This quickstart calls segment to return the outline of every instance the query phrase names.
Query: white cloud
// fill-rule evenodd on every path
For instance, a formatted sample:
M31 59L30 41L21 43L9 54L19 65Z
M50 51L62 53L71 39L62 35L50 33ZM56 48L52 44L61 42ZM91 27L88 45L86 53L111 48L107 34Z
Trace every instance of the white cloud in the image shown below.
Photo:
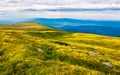
M95 19L102 20L120 20L120 15L119 17L120 11L120 0L0 0L0 17L1 17L0 19L17 18L27 18L32 17L30 18L39 17L43 17L56 18L60 18L64 17L69 18L88 19L93 19L97 20ZM79 11L73 10L72 12L70 11L60 11L58 10L62 8L69 9L106 9L108 10L98 11L93 11L95 10L89 11L90 10L86 11ZM25 10L28 9L39 10L37 11L22 11ZM48 11L52 9L56 9L59 11ZM118 9L116 10L111 10L113 9ZM39 11L40 10L42 11Z

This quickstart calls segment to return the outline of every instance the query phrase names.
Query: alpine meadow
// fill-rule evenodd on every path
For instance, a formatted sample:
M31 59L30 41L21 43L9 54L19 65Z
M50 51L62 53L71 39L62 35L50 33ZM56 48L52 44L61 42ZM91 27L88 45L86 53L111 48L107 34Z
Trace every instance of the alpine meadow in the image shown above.
M24 23L20 23L8 25L1 25L0 28L0 74L3 75L119 75L120 73L120 38L114 37L105 36L93 34L83 33L76 33L66 32L61 30L46 26L33 22L22 22Z
M120 0L0 0L0 75L120 75Z

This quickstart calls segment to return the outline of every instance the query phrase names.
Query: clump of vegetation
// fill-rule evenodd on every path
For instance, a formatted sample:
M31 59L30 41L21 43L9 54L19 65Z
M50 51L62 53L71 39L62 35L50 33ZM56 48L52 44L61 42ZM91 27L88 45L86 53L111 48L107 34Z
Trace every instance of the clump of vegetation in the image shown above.
M7 48L3 47L0 49L0 56L1 56L5 53L6 49Z
M55 43L61 45L67 46L70 45L64 42L59 41L55 41Z
M110 62L110 60L106 58L101 61L105 62Z
M42 44L40 48L44 51L45 58L46 60L49 59L54 59L56 56L56 52L53 46L45 44L43 44L43 46Z

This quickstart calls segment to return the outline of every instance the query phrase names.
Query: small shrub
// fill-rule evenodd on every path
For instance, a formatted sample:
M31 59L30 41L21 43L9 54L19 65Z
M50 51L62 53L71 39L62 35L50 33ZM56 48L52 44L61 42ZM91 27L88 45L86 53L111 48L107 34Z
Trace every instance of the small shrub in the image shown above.
M53 46L52 46L45 44L41 46L41 49L44 50L45 57L46 59L50 59L55 58L56 53Z
M81 71L79 70L81 69L75 68L73 71L73 72L75 75L79 75Z
M3 55L6 49L6 47L5 49L4 47L0 49L0 56Z
M55 41L56 44L68 46L70 44L64 43L66 42Z
M106 58L106 59L101 60L104 62L110 62L110 60Z

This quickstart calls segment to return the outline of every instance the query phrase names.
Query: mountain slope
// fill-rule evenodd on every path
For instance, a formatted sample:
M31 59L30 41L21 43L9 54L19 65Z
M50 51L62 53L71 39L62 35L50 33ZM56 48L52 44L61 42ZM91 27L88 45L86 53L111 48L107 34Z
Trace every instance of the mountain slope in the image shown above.
M21 22L23 23L19 23L11 25L4 25L0 26L0 28L7 29L53 29L51 28L46 26L33 22Z
M96 75L103 75L107 74L112 75L119 75L120 73L120 57L120 38L103 36L93 34L77 33L70 33L59 30L35 23L19 23L19 24L3 26L0 26L0 74L5 75L9 75L7 74L14 75L14 74L21 75L48 75L89 75L87 74ZM113 66L109 67L103 64L103 62L109 63ZM93 55L89 54L91 53L95 54Z

